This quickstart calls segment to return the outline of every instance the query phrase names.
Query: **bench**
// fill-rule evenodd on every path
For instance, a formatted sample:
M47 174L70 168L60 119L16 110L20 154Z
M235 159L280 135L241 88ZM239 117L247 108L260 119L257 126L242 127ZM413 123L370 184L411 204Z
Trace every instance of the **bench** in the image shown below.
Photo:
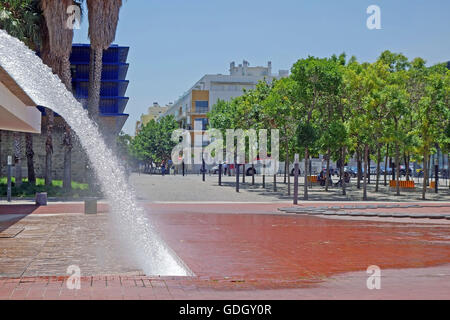
M409 181L405 181L401 180L403 181L399 181L399 188L405 191L415 190L415 182L411 180ZM390 183L390 188L392 189L396 189L397 185L397 181L395 180L391 180Z
M308 176L307 178L307 182L310 183L318 183L318 176Z

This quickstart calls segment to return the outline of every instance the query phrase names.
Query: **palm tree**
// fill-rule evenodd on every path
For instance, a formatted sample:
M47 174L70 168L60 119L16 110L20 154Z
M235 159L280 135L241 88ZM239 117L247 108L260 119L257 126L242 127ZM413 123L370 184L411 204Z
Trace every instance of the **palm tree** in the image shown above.
M89 36L91 44L90 65L88 101L88 110L91 117L95 122L99 123L99 107L102 69L103 51L109 48L112 42L114 41L118 23L120 9L122 5L122 0L87 0L89 24Z
M73 35L73 30L66 25L68 17L67 10L69 6L78 3L72 0L41 0L41 6L46 23L43 29L43 44L41 50L42 58L45 64L52 68L53 72L58 75L69 91L72 91L71 80L70 62L69 60L72 47ZM47 187L52 184L53 126L54 128L54 114L52 110L46 108L47 118L46 162L45 169L45 180ZM72 137L72 133L70 128L66 122L64 122L64 135L63 140L64 152L64 173L63 186L66 191L70 190L71 186L71 165Z
M41 21L41 16L37 0L25 0L21 1L5 0L0 3L0 29L6 30L9 34L21 40L31 49L36 51L41 41L41 35L40 31ZM28 173L28 181L34 184L36 180L35 175L33 156L34 156L32 134L26 132L25 136ZM21 168L21 134L16 133L14 136L14 143L15 157L17 162L16 171L16 184L20 185L22 173Z

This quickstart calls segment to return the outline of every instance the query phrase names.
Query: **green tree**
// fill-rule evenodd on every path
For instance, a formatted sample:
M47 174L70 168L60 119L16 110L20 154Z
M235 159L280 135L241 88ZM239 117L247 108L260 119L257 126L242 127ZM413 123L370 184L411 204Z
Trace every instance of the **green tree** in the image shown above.
M308 164L311 148L313 148L315 142L312 138L317 136L315 135L309 138L303 134L309 132L313 132L315 127L312 123L314 114L318 107L325 102L328 96L337 94L341 77L338 64L330 59L321 59L313 57L309 57L306 59L302 59L296 62L292 68L292 77L296 82L296 96L299 102L302 107L300 112L303 116L299 124L297 137L299 145L304 149L305 167L305 175L304 198L308 200L308 187L306 182L308 174Z
M171 139L173 131L178 128L178 124L173 116L167 116L157 120L152 120L146 125L142 129L136 137L131 141L131 149L133 154L136 158L149 164L154 164L159 165L163 162L167 163L171 158L172 149L177 145Z

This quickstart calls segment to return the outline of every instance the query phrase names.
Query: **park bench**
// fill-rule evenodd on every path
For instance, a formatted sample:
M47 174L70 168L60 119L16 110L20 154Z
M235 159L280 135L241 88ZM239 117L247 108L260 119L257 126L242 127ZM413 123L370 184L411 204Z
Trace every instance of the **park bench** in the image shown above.
M308 184L319 184L318 176L308 176L307 179Z
M403 181L399 181L399 186L401 190L408 191L415 190L415 182L411 180L409 181L405 181L401 180ZM393 190L395 190L397 186L397 181L395 180L391 180L390 183L390 188Z

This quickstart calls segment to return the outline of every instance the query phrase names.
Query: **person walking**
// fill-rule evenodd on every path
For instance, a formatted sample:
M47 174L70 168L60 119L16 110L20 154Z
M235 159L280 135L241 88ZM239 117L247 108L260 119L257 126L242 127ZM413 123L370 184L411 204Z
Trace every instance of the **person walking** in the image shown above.
M166 169L164 161L163 161L161 165L161 170L162 176L165 176Z

